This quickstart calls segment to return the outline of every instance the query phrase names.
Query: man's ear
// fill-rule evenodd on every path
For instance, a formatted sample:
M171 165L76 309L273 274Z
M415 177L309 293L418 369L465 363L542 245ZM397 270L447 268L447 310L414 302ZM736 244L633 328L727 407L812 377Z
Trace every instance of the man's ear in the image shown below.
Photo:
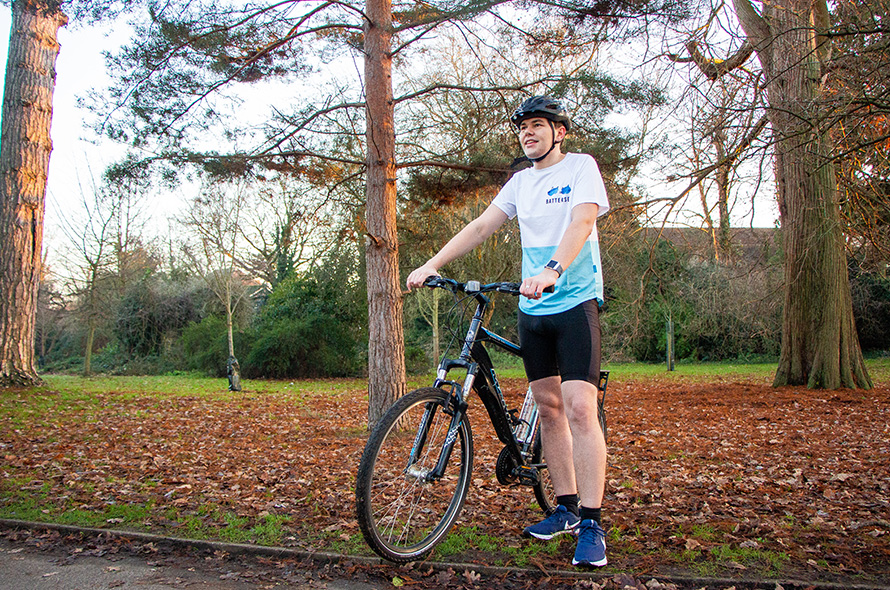
M558 122L555 127L556 131L556 141L562 141L567 134L567 129L564 124Z

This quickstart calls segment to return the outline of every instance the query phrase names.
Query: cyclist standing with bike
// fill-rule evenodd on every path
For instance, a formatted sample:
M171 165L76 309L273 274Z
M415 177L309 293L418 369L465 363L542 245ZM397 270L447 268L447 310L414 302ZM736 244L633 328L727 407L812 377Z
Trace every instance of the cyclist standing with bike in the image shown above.
M603 287L596 219L610 208L604 184L595 160L587 154L562 153L561 144L572 124L561 102L548 96L535 96L524 101L510 119L517 128L521 147L533 166L514 174L487 209L451 239L435 256L407 276L407 289L419 287L441 267L476 248L510 218L518 217L522 246L522 278L518 330L524 365L540 414L543 452L557 497L558 509L543 521L526 528L522 534L548 540L563 533L575 533L578 537L573 565L606 566L605 535L601 525L601 506L605 484L606 445L597 417L597 387L600 371L600 338L599 307L603 301ZM543 293L550 286L556 288L552 294Z

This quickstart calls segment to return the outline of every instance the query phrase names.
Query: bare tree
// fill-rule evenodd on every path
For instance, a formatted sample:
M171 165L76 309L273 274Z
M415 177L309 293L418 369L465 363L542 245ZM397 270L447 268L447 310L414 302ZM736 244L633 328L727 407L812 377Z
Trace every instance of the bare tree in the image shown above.
M225 309L227 330L229 386L232 391L241 391L240 367L235 353L234 340L234 318L236 309L246 301L248 294L244 284L244 275L239 272L237 260L241 251L241 239L240 220L246 205L246 193L243 187L236 187L231 191L222 186L213 186L203 192L201 196L193 200L183 224L193 233L197 243L183 245L184 253L195 271L201 276Z
M814 388L869 387L873 385L865 367L854 324L833 149L829 134L835 119L825 105L826 82L831 76L832 50L830 13L826 0L780 0L774 3L734 0L733 7L746 37L732 56L724 60L706 59L694 42L686 45L690 56L709 77L718 78L745 64L752 52L757 56L766 93L766 108L774 149L777 195L782 226L785 264L785 295L780 361L774 384L779 385L807 385Z
M859 387L871 389L872 383L865 367L854 322L837 188L837 179L825 115L819 106L831 55L831 44L826 34L831 26L826 0L782 0L774 5L764 4L760 13L749 0L733 0L736 12L765 73L770 121L775 139L778 198L784 236L785 266L785 297L782 347L775 385L806 385L819 388Z
M78 301L77 315L85 322L87 331L84 349L84 375L91 375L91 362L95 336L100 319L106 316L113 303L107 297L111 290L103 287L103 283L107 286L113 274L115 243L115 223L119 210L120 200L110 199L100 191L94 191L92 203L82 191L82 199L84 218L73 221L70 217L63 218L63 228L74 251L75 260L69 261L69 272L75 268L80 269L82 276L73 278L72 290Z

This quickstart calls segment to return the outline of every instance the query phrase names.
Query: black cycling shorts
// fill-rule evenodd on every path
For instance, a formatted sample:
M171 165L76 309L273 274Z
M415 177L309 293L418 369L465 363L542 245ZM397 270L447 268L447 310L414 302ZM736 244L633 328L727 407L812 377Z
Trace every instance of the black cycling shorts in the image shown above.
M529 315L520 310L518 316L518 331L524 365L529 381L560 375L562 381L583 380L598 386L600 373L601 351L601 330L599 320L599 306L597 300L590 300L564 312L548 315Z

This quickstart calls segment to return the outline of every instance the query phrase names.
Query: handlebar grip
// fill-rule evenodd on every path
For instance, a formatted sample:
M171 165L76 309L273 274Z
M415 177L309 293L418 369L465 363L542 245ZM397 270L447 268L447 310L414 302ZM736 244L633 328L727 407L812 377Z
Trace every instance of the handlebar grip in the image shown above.
M552 285L548 287L547 287L542 291L545 293L553 293L555 290L554 286Z

